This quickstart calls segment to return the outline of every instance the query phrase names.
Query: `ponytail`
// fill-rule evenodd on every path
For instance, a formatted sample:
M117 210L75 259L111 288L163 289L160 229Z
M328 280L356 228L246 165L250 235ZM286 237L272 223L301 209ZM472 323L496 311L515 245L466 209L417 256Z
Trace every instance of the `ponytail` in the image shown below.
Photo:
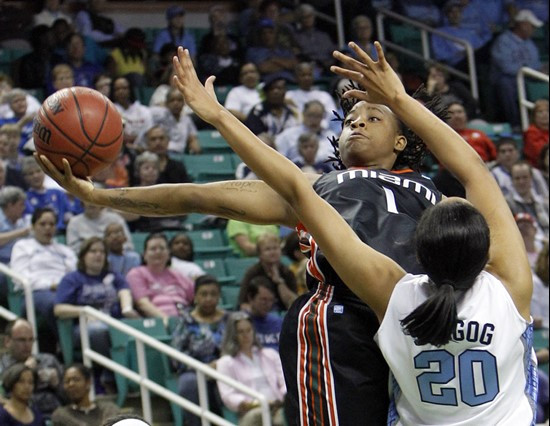
M432 295L406 317L400 321L404 333L413 337L415 344L419 346L429 344L440 347L446 344L450 341L457 324L457 308L455 292L455 288L452 282L448 280L443 280Z

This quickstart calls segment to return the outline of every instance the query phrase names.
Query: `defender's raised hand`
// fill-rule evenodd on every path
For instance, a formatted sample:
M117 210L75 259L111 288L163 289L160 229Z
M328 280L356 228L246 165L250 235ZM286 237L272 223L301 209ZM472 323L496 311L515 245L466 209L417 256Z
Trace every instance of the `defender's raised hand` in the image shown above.
M350 42L349 46L356 53L357 59L351 57L337 51L332 55L345 66L331 66L331 71L346 78L350 79L359 84L364 90L351 90L345 93L344 97L352 97L373 103L382 104L390 106L396 98L400 95L406 94L404 87L398 76L386 60L383 50L379 42L374 43L379 59L375 61L362 49L355 42Z
M175 73L173 77L179 90L183 94L185 101L196 114L203 120L211 124L217 117L219 112L223 109L222 105L218 102L215 94L213 85L215 77L211 76L207 79L204 87L198 78L194 67L187 49L183 49L180 45L177 52L177 56L173 57L173 62Z

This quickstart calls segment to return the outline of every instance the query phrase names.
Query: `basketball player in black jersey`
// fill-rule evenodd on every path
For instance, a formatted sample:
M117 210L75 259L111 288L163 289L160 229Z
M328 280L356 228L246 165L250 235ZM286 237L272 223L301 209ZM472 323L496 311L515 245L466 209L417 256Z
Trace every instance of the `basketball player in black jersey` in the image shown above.
M379 324L374 313L344 285L312 241L303 247L312 254L308 269L310 291L295 302L285 317L280 347L289 399L287 413L290 425L385 425L388 409L388 369L373 339ZM342 133L339 139L337 155L345 169L310 178L317 192L331 204L348 222L363 241L394 259L409 271L418 271L411 243L414 228L422 211L442 198L430 181L417 173L424 147L423 142L395 118L391 110L385 106L361 102L344 105L345 114ZM133 213L152 216L185 214L193 212L206 213L258 224L279 224L295 227L298 222L292 208L276 193L261 181L234 181L200 185L193 184L159 185L151 187L98 190L90 182L73 177L67 162L64 173L57 171L45 157L40 157L41 166L66 189L84 201ZM199 116L216 127L228 142L255 136L216 101L212 94L212 78L208 81L206 90L197 79L186 51L180 48L175 62L179 87L191 106Z

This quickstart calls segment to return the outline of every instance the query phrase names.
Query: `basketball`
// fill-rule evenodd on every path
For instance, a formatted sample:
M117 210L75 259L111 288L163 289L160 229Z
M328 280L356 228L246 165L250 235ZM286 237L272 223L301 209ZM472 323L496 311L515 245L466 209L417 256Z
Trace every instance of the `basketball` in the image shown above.
M114 162L117 157L122 146L123 134L122 118L112 102L98 91L83 87L73 87L60 90L48 97L43 103L34 120L33 127L33 136L35 148L39 155L45 155L59 170L63 171L62 158L67 159L75 176L82 178L94 175Z

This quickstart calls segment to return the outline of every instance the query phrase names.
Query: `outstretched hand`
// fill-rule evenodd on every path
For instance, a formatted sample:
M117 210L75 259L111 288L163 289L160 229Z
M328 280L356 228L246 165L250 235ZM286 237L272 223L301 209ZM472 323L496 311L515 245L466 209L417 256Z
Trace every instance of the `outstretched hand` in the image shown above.
M78 178L74 176L68 161L64 157L63 161L64 172L59 171L46 156L35 153L34 155L35 159L44 172L54 179L62 187L75 196L83 201L90 201L91 194L94 188L91 181Z
M175 55L173 59L175 74L173 78L179 91L183 94L185 101L194 112L203 120L211 124L217 116L218 112L223 108L218 102L215 94L213 85L215 77L211 76L207 79L204 86L200 83L188 51L179 46L176 57Z
M355 52L358 60L337 51L333 52L333 56L343 64L345 68L338 66L331 66L331 71L351 80L359 84L365 90L360 90L356 89L347 91L343 97L352 97L372 103L381 104L390 106L393 101L398 96L406 93L403 85L398 76L386 60L383 50L379 42L374 43L378 56L378 60L374 61L369 55L354 42L350 42L349 47Z

